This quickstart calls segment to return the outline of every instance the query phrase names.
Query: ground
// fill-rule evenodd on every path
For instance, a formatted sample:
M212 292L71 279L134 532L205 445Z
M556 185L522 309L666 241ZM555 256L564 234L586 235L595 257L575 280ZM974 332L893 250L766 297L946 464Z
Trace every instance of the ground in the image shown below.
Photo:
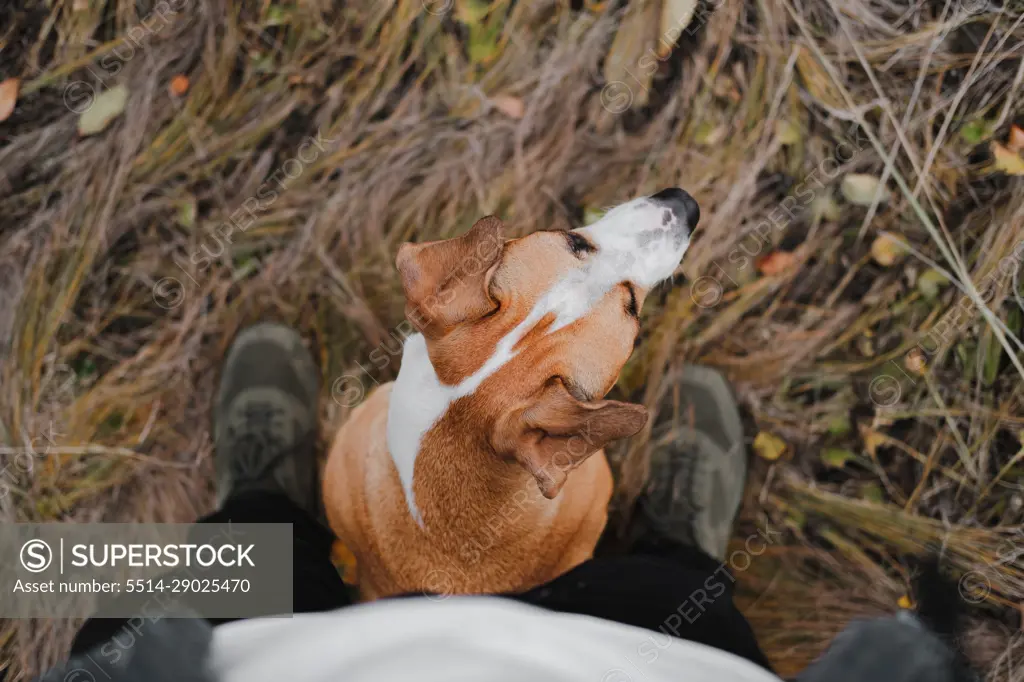
M755 465L730 567L737 578L740 602L774 663L787 676L799 671L851 619L908 607L915 559L941 550L970 614L967 652L991 680L1021 679L1024 519L1021 303L1018 273L1024 222L1020 121L1024 78L1022 7L999 0L905 0L623 1L321 0L25 0L0 9L0 80L18 78L17 104L0 129L0 437L4 442L2 513L4 521L189 521L212 505L209 411L218 360L238 327L268 317L294 324L320 349L327 434L368 391L395 376L394 340L404 310L392 262L399 243L457 235L483 214L499 214L514 234L584 224L609 206L669 186L683 186L701 203L701 225L674 281L651 295L643 311L644 336L614 393L649 401L669 368L688 361L717 366L733 380L745 410ZM0 629L1 659L14 679L53 662L66 651L76 623L8 621ZM618 519L644 484L644 435L616 450ZM11 100L11 83L0 89L0 113ZM761 530L772 542L749 542Z

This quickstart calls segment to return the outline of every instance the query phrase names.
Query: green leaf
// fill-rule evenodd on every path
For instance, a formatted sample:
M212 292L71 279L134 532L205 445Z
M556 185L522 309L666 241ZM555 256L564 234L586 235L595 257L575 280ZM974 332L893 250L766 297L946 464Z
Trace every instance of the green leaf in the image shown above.
M489 3L481 0L460 0L456 5L456 15L459 21L468 27L469 31L468 44L468 55L471 63L478 65L486 65L498 56L499 48L499 41L503 26L497 11L489 17Z
M285 8L278 5L272 5L267 9L264 21L264 26L269 27L281 25L288 23L288 12Z
M806 515L800 510L794 507L790 507L786 512L784 524L797 530L802 530L806 524Z
M975 368L976 344L970 341L961 341L956 344L955 348L955 352L962 365L964 372L964 376L972 376Z
M992 134L991 124L987 121L983 119L976 119L962 126L960 134L964 141L972 145L977 144L988 137Z
M942 288L948 285L949 281L942 273L935 269L931 268L922 273L918 278L916 285L922 296L929 300L933 300L937 298Z
M75 372L78 380L83 381L87 380L97 373L97 367L91 357L85 357L78 365Z
M585 207L583 217L584 221L584 225L590 225L596 222L605 215L606 211L604 209Z
M839 448L825 448L821 454L821 459L824 464L831 468L843 468L850 461L856 459L856 454L847 449Z
M997 340L992 333L986 334L987 350L984 361L983 374L983 384L990 387L995 381L998 375L999 367L1003 350L1002 344Z
M1007 314L1006 325L1012 335L1019 338L1021 334L1022 324L1022 311L1020 307L1012 307Z
M197 212L196 203L194 198L189 198L188 200L184 201L179 205L178 216L178 221L183 227L190 228L194 227Z
M78 124L78 133L83 137L101 132L108 126L110 122L124 111L127 102L129 91L125 85L118 85L99 94L88 108L81 114Z
M869 483L862 488L861 495L864 500L877 504L885 504L885 497L881 486L876 483Z
M844 413L830 416L826 424L828 433L835 436L842 436L848 434L851 430L851 424L848 415Z

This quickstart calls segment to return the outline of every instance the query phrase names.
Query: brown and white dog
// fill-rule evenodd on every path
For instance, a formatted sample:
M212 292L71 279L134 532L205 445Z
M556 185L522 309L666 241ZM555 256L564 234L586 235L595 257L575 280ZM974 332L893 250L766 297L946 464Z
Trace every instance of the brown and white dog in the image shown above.
M644 406L602 399L615 383L639 332L639 311L649 290L677 269L700 214L696 203L685 191L674 188L620 205L590 226L570 231L539 231L519 239L503 240L501 220L486 216L458 239L402 246L396 260L407 300L406 315L421 332L406 339L398 380L377 389L351 415L335 436L323 477L324 502L331 527L356 557L361 595L365 600L407 592L486 593L521 591L554 578L590 557L605 525L613 478L602 449L610 441L636 434L648 420Z

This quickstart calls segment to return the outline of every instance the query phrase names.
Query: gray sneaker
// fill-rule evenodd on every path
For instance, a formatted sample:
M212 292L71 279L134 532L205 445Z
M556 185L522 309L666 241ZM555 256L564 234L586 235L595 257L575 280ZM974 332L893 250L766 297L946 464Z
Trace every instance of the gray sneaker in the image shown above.
M744 445L742 424L736 401L726 380L718 371L705 367L689 365L667 380L652 434L649 484L638 500L638 511L654 532L688 546L698 546L710 555L724 561L745 486L747 471L747 454Z
M316 449L318 430L319 373L313 359L297 332L280 324L262 323L244 329L235 338L224 362L214 409L214 456L217 479L218 509L230 497L256 491L281 492L314 517L320 516Z

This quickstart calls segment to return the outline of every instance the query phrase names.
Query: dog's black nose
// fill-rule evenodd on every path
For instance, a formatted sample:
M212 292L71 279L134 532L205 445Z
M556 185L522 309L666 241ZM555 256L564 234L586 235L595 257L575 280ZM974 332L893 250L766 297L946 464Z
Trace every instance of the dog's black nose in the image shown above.
M700 210L698 205L691 195L681 188L675 187L661 190L650 198L671 208L677 215L686 217L687 223L687 227L692 230L698 223L700 216Z

